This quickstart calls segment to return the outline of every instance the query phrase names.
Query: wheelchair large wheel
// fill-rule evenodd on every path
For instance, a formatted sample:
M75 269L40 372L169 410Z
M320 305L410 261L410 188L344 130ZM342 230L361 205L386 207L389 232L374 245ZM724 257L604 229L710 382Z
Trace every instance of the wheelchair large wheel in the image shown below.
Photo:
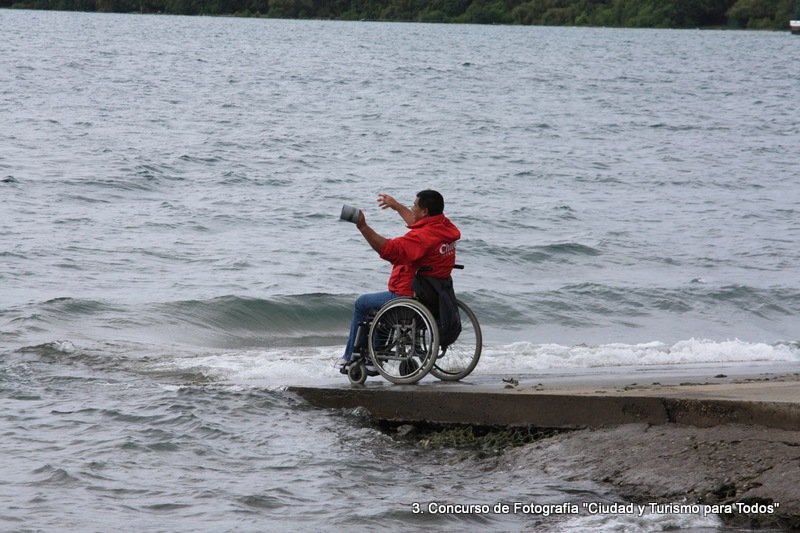
M423 378L433 367L439 348L439 340L438 327L432 314L423 304L411 298L399 298L386 303L376 314L370 327L368 341L370 356L379 373L390 382L398 384L412 384Z
M469 375L475 368L479 360L482 349L482 333L476 316L466 304L457 300L458 307L462 326L462 330L457 340L448 347L441 349L430 373L442 381L457 381Z

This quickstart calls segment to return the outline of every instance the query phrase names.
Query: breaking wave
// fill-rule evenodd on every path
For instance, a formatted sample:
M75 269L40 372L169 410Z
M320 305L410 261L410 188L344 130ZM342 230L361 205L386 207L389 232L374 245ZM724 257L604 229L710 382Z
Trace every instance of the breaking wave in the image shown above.
M744 330L735 336L749 340L793 341L791 324L800 312L800 291L790 287L759 288L741 285L709 286L703 283L693 283L677 288L657 288L628 287L594 283L581 283L535 292L509 294L483 289L458 294L475 312L485 330L520 332L514 339L539 343L544 341L542 330L601 328L637 332L637 339L718 338L713 327L734 320L748 323L754 332L749 338ZM40 344L77 332L101 332L100 338L146 340L167 340L207 347L322 346L341 343L349 326L354 295L312 293L259 298L229 295L205 299L130 304L75 298L58 298L20 308L0 310L1 336L7 340L35 337ZM770 337L760 333L770 329L779 333ZM574 339L578 342L598 341L589 337ZM618 333L618 340L631 340ZM669 337L670 329L679 333Z

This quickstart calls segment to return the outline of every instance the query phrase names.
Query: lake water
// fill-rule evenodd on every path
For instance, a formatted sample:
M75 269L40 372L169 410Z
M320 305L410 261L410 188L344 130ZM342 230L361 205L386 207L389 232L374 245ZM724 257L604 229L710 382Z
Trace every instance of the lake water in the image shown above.
M351 225L337 220L342 203L362 206L371 225L388 237L405 231L397 215L376 208L376 193L387 192L410 204L417 190L434 187L445 195L447 215L462 229L455 289L479 314L486 346L475 377L577 368L753 361L800 362L800 188L798 182L800 47L788 33L436 25L90 14L0 10L0 446L0 529L23 530L322 530L326 529L541 530L690 527L719 527L716 519L675 515L645 517L508 514L413 514L413 502L471 504L619 501L609 488L569 476L553 479L534 464L520 472L502 460L457 450L421 450L383 435L357 412L318 412L285 392L286 385L342 380L329 364L340 355L355 295L384 289L389 271Z

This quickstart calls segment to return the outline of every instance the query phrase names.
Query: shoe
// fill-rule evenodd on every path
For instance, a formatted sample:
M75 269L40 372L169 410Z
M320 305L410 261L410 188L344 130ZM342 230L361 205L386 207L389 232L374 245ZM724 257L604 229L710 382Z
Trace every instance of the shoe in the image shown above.
M333 363L334 368L338 369L341 374L347 374L349 365L350 365L351 361L342 358Z

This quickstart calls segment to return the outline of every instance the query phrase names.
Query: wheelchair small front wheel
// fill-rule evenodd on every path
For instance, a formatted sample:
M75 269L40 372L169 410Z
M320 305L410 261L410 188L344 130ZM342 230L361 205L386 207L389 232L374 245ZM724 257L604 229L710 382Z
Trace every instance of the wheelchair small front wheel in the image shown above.
M351 384L355 384L360 385L364 384L367 378L367 373L365 365L360 362L351 364L348 368L347 374Z
M370 357L379 373L390 382L397 384L413 384L423 378L433 367L439 348L439 338L438 327L432 314L422 303L410 298L398 298L387 303L377 312L370 327L368 342Z

